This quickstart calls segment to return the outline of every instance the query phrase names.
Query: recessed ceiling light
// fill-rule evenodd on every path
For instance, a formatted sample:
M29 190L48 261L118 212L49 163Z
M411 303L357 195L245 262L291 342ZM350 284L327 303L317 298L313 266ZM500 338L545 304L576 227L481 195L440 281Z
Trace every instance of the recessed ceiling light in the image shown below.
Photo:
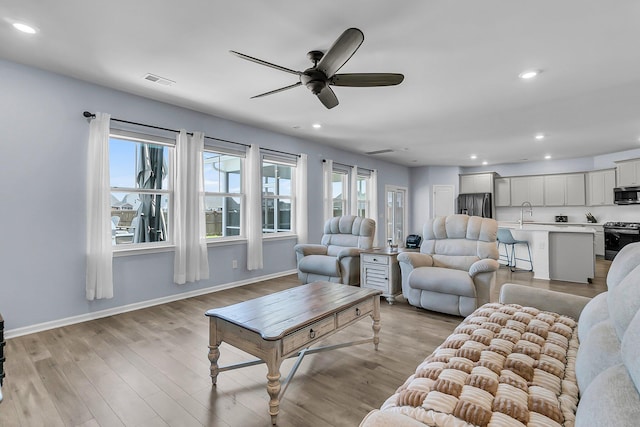
M470 159L474 160L477 159L477 155L474 154L470 156Z
M539 133L535 135L535 139L537 140L541 140L545 138L545 135L541 133Z
M551 155L545 155L545 157L543 158L547 159L551 159Z
M542 71L543 70L528 70L519 74L519 77L526 80L534 78L539 75Z
M311 126L315 129L319 129L323 126L321 124L317 123L316 123Z
M37 29L29 25L19 22L14 22L12 25L14 28L22 32L29 34L35 34L37 31Z
M482 164L482 165L486 165L489 163L487 161L483 161Z

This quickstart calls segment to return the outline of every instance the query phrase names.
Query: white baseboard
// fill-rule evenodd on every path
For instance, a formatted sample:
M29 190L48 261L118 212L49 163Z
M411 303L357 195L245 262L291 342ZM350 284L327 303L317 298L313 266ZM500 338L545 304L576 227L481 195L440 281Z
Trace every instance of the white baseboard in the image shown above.
M290 270L239 281L218 285L211 287L177 294L155 299L140 302L70 317L13 329L4 331L5 340L29 334L88 321L145 308L214 292L246 285L251 283L273 279L297 273L297 270Z

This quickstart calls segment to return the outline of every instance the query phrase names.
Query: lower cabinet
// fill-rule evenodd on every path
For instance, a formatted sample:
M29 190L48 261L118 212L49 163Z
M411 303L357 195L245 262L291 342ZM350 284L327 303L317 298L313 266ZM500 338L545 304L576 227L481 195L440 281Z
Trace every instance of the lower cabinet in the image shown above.
M366 288L379 290L383 292L382 296L386 298L389 304L393 304L397 295L401 294L401 277L399 265L397 258L399 252L390 252L382 250L372 250L361 253L361 275L360 286Z

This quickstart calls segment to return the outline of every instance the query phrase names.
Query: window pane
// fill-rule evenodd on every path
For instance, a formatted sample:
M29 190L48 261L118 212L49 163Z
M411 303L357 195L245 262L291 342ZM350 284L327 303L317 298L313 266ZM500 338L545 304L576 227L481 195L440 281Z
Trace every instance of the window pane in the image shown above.
M262 208L263 228L263 233L286 232L291 231L291 200L287 199L283 199L263 198Z
M148 194L111 192L111 218L112 240L113 245L150 242L160 242L167 241L168 231L167 227L169 216L169 197L165 194Z
M205 198L205 211L206 233L206 238L213 238L231 236L236 236L240 235L241 198L236 197L213 195L207 195Z
M150 143L142 143L111 137L110 142L110 177L111 187L139 188L152 189L166 189L168 185L168 147Z
M204 182L205 192L232 193L241 193L241 183L240 179L241 173L241 160L238 156L227 155L211 152L204 152L203 157L204 165L203 169L204 173Z
M292 167L273 163L263 162L263 195L272 195L291 196L291 187Z

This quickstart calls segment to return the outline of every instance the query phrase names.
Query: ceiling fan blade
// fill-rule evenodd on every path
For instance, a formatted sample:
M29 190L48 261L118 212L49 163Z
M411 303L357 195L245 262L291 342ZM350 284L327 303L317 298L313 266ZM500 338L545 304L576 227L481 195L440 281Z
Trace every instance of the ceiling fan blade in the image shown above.
M282 71L300 76L303 73L297 71L264 61L244 54L231 50L229 52L243 59L253 62Z
M254 96L249 99L252 99L267 96L273 94L287 90L301 85L301 82L297 82L297 83L284 87L277 89L264 93Z
M354 73L352 74L336 74L330 79L329 84L336 86L363 87L384 86L388 86L400 84L404 79L404 74L388 73Z
M317 96L326 108L329 109L333 108L339 104L339 102L334 92L329 86L325 86Z
M351 57L357 50L364 41L364 36L361 30L354 28L349 28L339 37L321 59L317 66L320 71L324 72L327 77L333 76Z

